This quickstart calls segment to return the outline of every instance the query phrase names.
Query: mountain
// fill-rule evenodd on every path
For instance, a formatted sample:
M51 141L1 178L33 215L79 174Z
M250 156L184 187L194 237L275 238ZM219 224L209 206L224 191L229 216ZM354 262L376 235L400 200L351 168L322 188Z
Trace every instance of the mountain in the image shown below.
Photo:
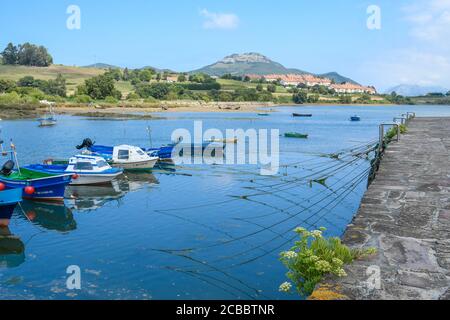
M449 90L442 87L436 86L427 86L411 85L404 84L391 88L385 92L388 94L395 92L400 95L405 96L411 97L412 96L421 96L426 95L429 93L447 93Z
M89 68L106 69L121 69L121 67L116 66L104 63L96 63L87 66L83 66L83 68Z
M239 76L247 74L265 75L270 74L314 74L309 72L297 69L287 68L281 64L272 60L261 54L253 52L240 54L232 54L215 63L190 72L188 73L204 73L213 76L221 76L225 74L230 74ZM346 82L356 83L356 82L335 72L330 72L320 76L327 77L334 80L338 83L348 81Z
M360 84L355 81L351 79L341 75L339 73L335 72L328 72L330 73L320 74L318 76L327 78L333 80L337 83L341 83L345 82L349 83L358 84Z

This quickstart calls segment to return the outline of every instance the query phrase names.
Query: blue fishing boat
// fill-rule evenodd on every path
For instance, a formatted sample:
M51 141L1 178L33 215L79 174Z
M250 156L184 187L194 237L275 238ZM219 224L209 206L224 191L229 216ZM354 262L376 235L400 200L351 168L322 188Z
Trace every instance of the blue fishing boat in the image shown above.
M7 189L22 189L22 198L31 200L42 201L56 201L60 202L64 200L64 195L65 189L72 179L72 174L53 174L41 172L36 172L25 168L21 168L18 164L16 152L14 144L11 142L11 150L3 150L3 141L0 141L1 155L10 154L12 158L5 163L0 170L0 183L3 183Z
M360 116L354 115L355 116L351 116L350 119L350 120L354 122L361 121L361 120Z
M84 148L91 152L95 154L101 155L107 158L112 157L114 150L114 146L96 145L91 139L87 138L83 140L81 145L75 146L79 150L84 149ZM141 147L142 150L152 157L157 157L162 160L167 160L172 158L172 153L174 148L176 144L171 144L157 148L149 148Z
M8 226L12 215L15 208L18 203L22 201L22 189L16 188L8 188L5 184L1 183L0 184L0 227L4 227Z

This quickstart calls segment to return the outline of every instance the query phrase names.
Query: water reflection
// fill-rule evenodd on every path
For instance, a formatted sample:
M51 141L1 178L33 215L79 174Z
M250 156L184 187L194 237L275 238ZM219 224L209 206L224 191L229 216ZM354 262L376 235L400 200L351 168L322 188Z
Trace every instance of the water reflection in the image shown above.
M63 204L42 203L29 201L22 201L21 207L26 217L22 214L18 215L22 218L29 220L35 224L49 230L53 230L61 232L67 232L75 230L78 227L71 210Z
M0 268L14 268L20 266L25 260L25 246L19 237L13 235L8 227L0 228Z
M129 192L133 192L144 188L145 186L159 184L159 182L155 176L151 173L127 173L124 177L114 180L110 183L101 185L79 186L69 186L66 190L66 196L67 202L70 208L80 211L91 211L96 210L115 200L120 207L122 198Z

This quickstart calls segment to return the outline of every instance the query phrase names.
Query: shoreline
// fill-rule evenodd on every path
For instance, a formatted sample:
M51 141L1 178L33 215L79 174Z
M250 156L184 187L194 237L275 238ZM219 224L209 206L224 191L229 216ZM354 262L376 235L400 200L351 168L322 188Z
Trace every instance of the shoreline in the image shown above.
M186 112L193 113L241 113L276 112L276 108L285 107L305 108L312 107L322 107L333 106L337 107L346 106L362 107L373 106L395 106L395 104L347 104L325 103L303 104L280 104L269 102L215 102L183 101L163 101L156 103L144 103L138 102L134 103L130 102L114 104L99 103L90 105L69 103L57 104L54 109L55 113L61 115L84 116L94 118L107 118L109 115L113 117L127 119L151 118L151 114L178 113ZM37 105L4 105L0 107L2 120L21 120L37 118L46 113L46 107ZM159 118L156 114L154 118Z

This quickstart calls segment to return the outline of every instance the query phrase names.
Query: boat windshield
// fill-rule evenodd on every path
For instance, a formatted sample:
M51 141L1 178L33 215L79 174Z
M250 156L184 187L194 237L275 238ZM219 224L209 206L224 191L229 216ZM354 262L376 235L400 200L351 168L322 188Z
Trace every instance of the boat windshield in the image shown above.
M103 160L99 160L98 162L97 160L97 166L100 168L107 167L108 165L108 163L107 162Z
M74 167L75 170L93 170L93 165L89 162L77 162Z
M137 152L139 155L145 155L145 153L141 150L138 149Z

